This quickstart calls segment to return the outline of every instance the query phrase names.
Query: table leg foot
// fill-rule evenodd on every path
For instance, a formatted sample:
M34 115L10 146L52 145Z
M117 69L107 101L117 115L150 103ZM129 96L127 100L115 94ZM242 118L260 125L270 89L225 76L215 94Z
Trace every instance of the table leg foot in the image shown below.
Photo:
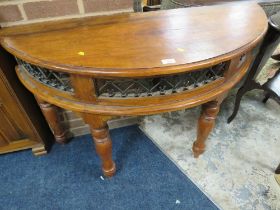
M217 115L219 111L220 106L218 101L211 101L207 103L202 105L202 110L201 115L198 121L197 132L197 138L193 145L193 153L195 158L198 158L200 154L202 154L205 150L205 143L210 133L214 127L215 125L215 120Z
M113 165L112 168L108 170L104 168L102 168L102 169L104 176L109 177L111 177L115 175L116 169L115 163L113 161Z
M67 132L64 128L60 121L58 113L58 109L56 106L49 103L39 98L36 98L37 101L45 118L49 125L49 126L53 133L56 141L57 143L61 143L62 144L67 143L67 135L66 137Z
M91 131L95 145L96 151L100 158L102 162L102 169L104 176L109 177L113 176L114 175L116 171L116 167L114 162L112 159L112 142L109 133L109 129L107 123L107 121L105 117L87 114L85 118L86 122L90 125L91 129Z

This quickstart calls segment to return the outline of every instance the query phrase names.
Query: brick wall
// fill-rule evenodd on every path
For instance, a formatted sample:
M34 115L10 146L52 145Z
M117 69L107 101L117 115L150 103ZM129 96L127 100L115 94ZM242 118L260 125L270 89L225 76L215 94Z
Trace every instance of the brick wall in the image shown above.
M124 12L133 12L133 0L0 0L0 24L2 27L23 24L53 20L63 19L70 18L75 18L88 16L92 16Z
M68 131L68 136L69 138L73 136L78 136L90 133L89 126L85 124L84 123L81 117L79 117L79 114L68 110L65 110L61 109L60 112L61 118L61 122ZM119 118L108 122L110 130L111 129L131 125L139 123L140 119L141 118L135 117L122 117L124 118Z
M133 12L133 0L4 0L0 0L0 24L2 27L39 22L54 20L74 18L89 16L105 15L114 13L129 12ZM77 114L67 110L61 110L60 114L62 122L69 131L69 137L73 135L77 136L89 133L89 128ZM122 119L109 122L111 128L123 126L136 123L138 118L122 118Z

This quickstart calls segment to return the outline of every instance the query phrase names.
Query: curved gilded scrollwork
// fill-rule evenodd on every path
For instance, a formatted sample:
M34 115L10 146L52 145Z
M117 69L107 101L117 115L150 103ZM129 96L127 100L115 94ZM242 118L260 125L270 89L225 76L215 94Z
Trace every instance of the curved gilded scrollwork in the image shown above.
M26 71L35 79L39 82L44 84L50 87L58 89L62 91L70 92L74 92L70 82L70 78L69 74L66 73L56 72L37 66L31 64L24 61L20 59L16 58L18 64L20 69Z
M95 83L98 96L103 97L112 97L117 98L121 97L125 98L130 97L142 97L162 95L167 95L184 91L190 90L204 85L210 83L223 77L223 75L227 67L227 63L224 62L209 68L194 71L181 74L153 78L129 79L95 79Z

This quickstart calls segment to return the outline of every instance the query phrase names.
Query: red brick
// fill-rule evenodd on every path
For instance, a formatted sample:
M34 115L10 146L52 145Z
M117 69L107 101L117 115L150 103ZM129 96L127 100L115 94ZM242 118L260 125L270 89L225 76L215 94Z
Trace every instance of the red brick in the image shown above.
M76 0L53 0L51 1L46 1L32 2L24 3L23 6L25 11L28 18L29 19L33 19L51 17L63 16L68 15L79 14L78 6Z
M0 22L12 22L22 20L23 18L21 14L17 5L8 5L4 6L0 6Z
M110 11L133 8L132 7L132 5L133 1L131 0L83 0L85 11L85 12L89 13L90 12L95 12Z

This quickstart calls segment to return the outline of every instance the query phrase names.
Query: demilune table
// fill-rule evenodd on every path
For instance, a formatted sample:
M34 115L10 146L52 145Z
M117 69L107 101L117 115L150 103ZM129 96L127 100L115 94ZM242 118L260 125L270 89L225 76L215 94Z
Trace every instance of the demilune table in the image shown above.
M130 13L70 20L58 21L5 28L0 31L1 45L17 58L18 64L16 71L20 80L35 96L58 142L66 142L65 132L59 122L56 110L57 106L80 113L85 122L90 125L97 152L101 159L104 176L113 176L117 168L112 158L112 144L108 130L107 121L115 117L122 116L149 115L189 108L202 104L202 112L198 121L197 138L193 145L194 156L198 157L205 150L205 142L215 123L215 119L219 111L219 106L229 91L246 73L253 59L253 51L261 41L267 30L267 18L261 7L251 2L245 2L220 5L179 9L146 13Z

